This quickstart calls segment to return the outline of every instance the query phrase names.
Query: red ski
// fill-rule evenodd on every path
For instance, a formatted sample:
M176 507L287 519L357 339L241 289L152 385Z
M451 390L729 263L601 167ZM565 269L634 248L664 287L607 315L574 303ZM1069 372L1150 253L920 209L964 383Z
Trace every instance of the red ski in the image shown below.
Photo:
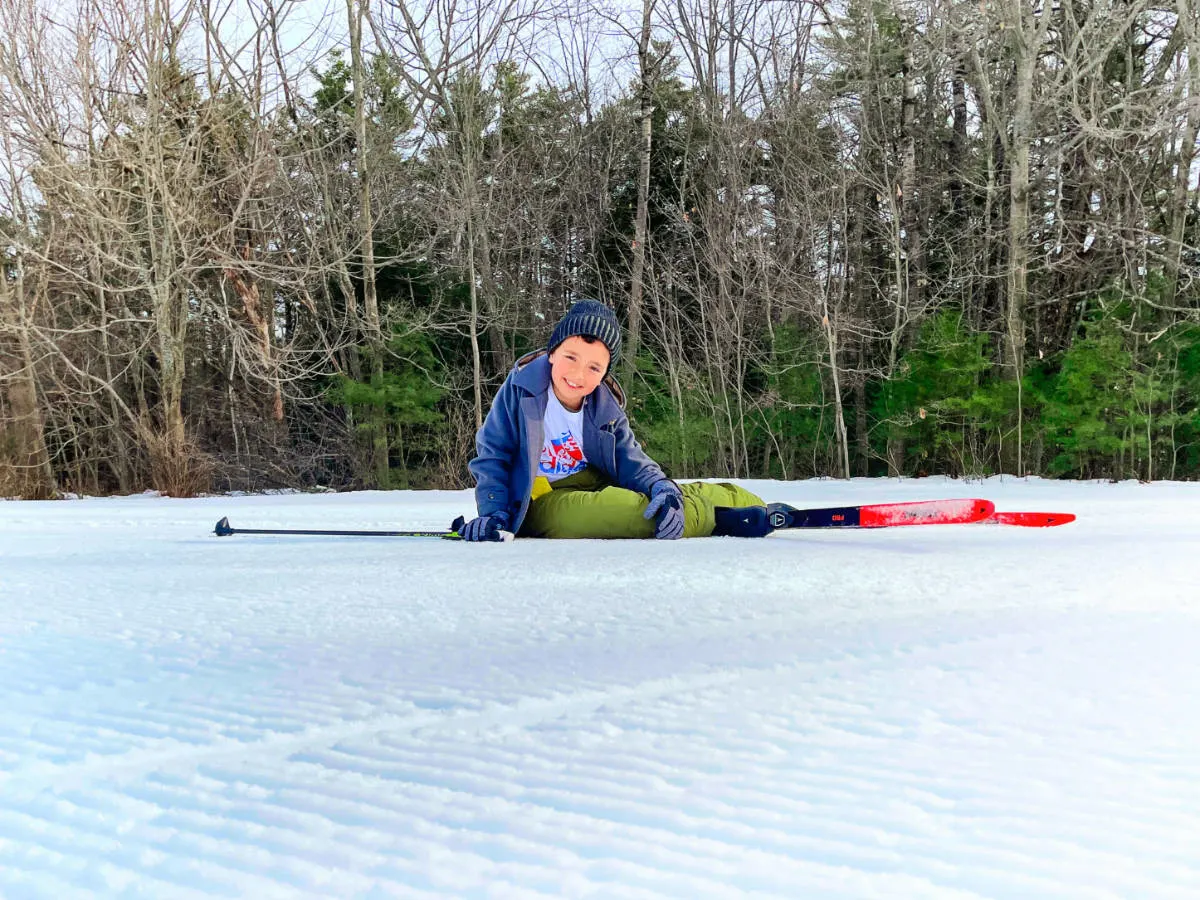
M814 509L795 509L782 504L769 504L768 509L772 525L777 528L814 528L857 527L870 528L912 525L943 524L961 524L985 521L995 513L995 506L991 501L980 499L951 499L931 501L916 501Z
M1026 512L996 512L984 521L990 524L1000 524L1027 527L1051 527L1063 525L1075 521L1076 515L1072 513Z

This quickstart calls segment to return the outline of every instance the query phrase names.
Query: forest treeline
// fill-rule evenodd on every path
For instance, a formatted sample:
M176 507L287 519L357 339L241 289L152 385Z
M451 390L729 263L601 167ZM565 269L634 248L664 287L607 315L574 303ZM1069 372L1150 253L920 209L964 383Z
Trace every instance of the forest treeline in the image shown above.
M526 2L348 0L328 4L336 47L307 57L294 41L296 4L282 0L78 0L70 12L47 0L0 0L0 496L317 487L465 487L476 428L514 359L540 344L572 301L593 296L614 306L626 330L626 355L618 371L638 437L673 477L1025 473L1087 478L1191 479L1200 475L1200 317L1196 143L1200 120L1200 16L1190 0L1062 0L814 2L647 0L623 10Z

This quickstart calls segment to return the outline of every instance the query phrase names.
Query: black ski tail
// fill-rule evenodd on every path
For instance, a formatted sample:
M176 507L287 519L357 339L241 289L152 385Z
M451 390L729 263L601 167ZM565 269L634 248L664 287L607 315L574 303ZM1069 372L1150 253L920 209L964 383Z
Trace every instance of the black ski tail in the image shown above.
M855 506L803 509L799 509L783 503L772 503L767 506L769 520L774 529L795 528L859 527L861 507Z

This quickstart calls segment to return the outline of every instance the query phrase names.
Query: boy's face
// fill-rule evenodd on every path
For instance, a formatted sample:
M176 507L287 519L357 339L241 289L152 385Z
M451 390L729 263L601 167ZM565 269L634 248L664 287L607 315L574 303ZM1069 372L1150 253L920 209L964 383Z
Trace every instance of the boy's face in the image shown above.
M569 410L576 411L580 409L584 398L592 393L602 381L609 364L610 354L605 344L595 339L590 343L577 335L565 339L550 355L552 388L560 403Z

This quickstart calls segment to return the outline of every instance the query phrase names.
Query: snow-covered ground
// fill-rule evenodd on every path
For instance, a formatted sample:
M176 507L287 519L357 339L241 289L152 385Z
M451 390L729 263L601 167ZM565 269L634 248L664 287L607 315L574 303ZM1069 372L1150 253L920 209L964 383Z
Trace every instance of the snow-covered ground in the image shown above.
M806 506L959 496L990 497L1000 509L1073 510L1079 521L1053 530L980 525L783 533L758 541L465 543L377 538L211 536L218 517L243 527L436 528L473 507L468 492L255 496L179 500L147 497L0 504L0 897L592 897L1198 898L1200 884L1200 485L923 480L745 482L768 498Z

